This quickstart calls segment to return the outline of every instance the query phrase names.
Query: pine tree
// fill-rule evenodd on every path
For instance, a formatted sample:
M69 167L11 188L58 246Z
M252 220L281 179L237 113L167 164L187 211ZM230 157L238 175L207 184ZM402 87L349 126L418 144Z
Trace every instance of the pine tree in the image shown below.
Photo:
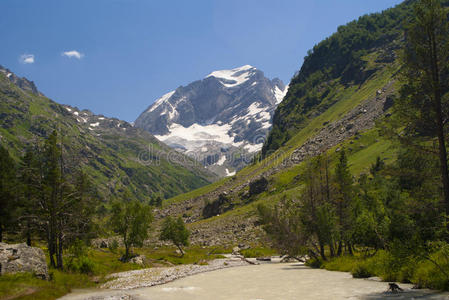
M16 181L15 174L15 164L13 160L10 156L8 150L1 145L0 146L0 243L3 239L3 234L5 227L11 223L12 210L14 209L13 203L15 199L15 194L14 189Z
M27 245L31 246L33 228L36 227L37 217L36 212L38 208L37 204L40 196L40 181L39 172L40 170L38 161L36 155L32 149L28 148L22 159L20 166L20 179L22 190L20 202L20 221L23 232L26 238Z
M449 180L446 145L447 127L447 120L449 119L448 100L447 94L449 90L449 25L446 11L441 5L439 0L420 0L414 7L414 16L407 25L406 34L406 45L402 59L403 67L402 75L405 82L401 91L401 95L396 104L396 110L401 126L405 126L400 138L404 145L419 147L431 154L435 149L424 149L424 143L430 139L437 141L436 154L439 158L441 183L443 188L444 210L449 216Z
M338 246L337 255L341 255L343 243L344 242L350 254L352 254L352 246L350 240L350 233L353 222L353 208L352 203L354 195L353 194L353 178L349 170L349 168L346 154L344 148L340 152L339 158L335 170L335 200L337 211L340 235L340 239Z

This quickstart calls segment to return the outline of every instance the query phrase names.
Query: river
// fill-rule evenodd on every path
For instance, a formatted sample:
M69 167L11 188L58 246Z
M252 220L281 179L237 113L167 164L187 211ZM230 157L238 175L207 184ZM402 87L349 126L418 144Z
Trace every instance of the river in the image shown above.
M442 293L426 290L413 290L411 285L403 284L399 285L404 289L403 293L394 294L385 292L388 287L387 283L369 279L353 279L350 274L341 272L334 272L318 269L311 269L299 263L286 264L272 263L250 266L236 267L203 273L184 278L162 285L125 291L109 290L79 290L60 299L67 300L127 299L170 300L189 300L193 299L218 300L261 300L278 299L282 300L297 299L402 299L449 299L449 293Z

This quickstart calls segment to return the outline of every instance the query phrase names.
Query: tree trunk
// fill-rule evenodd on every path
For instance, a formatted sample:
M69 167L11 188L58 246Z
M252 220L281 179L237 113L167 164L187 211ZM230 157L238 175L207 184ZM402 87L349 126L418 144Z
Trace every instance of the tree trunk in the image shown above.
M3 242L3 226L0 222L0 242Z
M30 222L28 219L27 221L26 237L26 241L27 245L31 247L32 246L31 243L32 245L31 238L31 227Z
M176 245L180 251L181 253L181 257L183 257L185 253L184 252L181 246L180 245Z
M337 256L341 256L342 254L342 242L340 241L339 240L338 245Z
M54 258L54 247L52 242L49 238L48 245L49 256L50 262L50 266L54 268L56 267L55 261Z
M63 247L62 238L62 234L58 234L58 241L57 258L57 267L62 270L63 268Z
M348 244L348 250L350 255L353 256L353 252L352 245L349 241Z
M320 244L320 254L323 260L327 260L325 253L324 245L321 243Z
M125 260L127 261L129 258L129 246L126 242L124 245L125 245Z
M333 244L333 242L330 242L329 245L330 249L330 253L331 257L335 257L335 252Z

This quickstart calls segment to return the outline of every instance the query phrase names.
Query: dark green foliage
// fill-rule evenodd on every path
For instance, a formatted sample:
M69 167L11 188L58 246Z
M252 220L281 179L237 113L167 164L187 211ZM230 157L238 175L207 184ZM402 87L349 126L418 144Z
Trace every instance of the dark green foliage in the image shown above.
M159 195L153 195L153 196L150 200L149 204L150 206L159 207L159 208L162 207L163 201L162 196L158 194Z
M53 132L46 141L42 151L35 154L38 158L36 160L39 177L28 181L25 185L25 190L30 192L33 188L38 187L38 191L37 196L31 196L37 202L31 205L35 210L38 228L47 242L50 260L50 265L63 269L63 253L65 248L78 239L88 239L92 226L92 217L95 210L95 204L91 187L87 177L82 171L74 172L71 174L66 174L66 169L70 169L74 170L75 166L68 163L64 160L65 155L62 142L58 142L58 135L56 131ZM30 199L24 196L25 201Z
M189 240L190 232L186 227L182 218L178 217L177 219L173 219L173 218L169 216L164 219L160 236L160 240L165 241L171 241L180 251L183 256L185 251L181 248L189 245Z
M397 121L401 123L404 128L399 140L407 147L413 145L421 147L424 152L425 146L423 142L432 140L437 141L437 149L428 148L428 154L434 153L438 155L440 175L444 198L444 211L449 216L449 172L447 152L447 137L448 129L446 121L449 117L449 26L447 10L442 7L440 0L420 0L414 6L414 18L407 23L406 30L406 43L402 60L403 67L402 74L404 84L401 89L401 95L395 106Z
M337 256L342 254L343 241L345 243L349 252L352 253L352 247L351 243L353 231L353 227L356 211L356 207L354 203L354 196L353 179L350 172L345 150L344 149L339 152L339 158L335 169L335 173L333 197L335 202L337 217L338 215L339 235L340 239L338 243Z
M80 240L75 240L72 244L68 249L67 254L68 258L67 259L67 269L71 271L86 274L93 274L94 265L93 261L88 257L88 249L84 242Z
M133 246L142 246L144 241L148 238L148 233L153 217L150 206L141 203L135 200L130 201L126 194L124 197L124 201L117 201L112 204L110 223L113 230L117 233L122 236L125 247L125 251L124 260L126 261L131 258L130 251Z
M10 156L8 151L0 144L0 243L3 238L3 232L5 228L11 225L11 220L14 213L14 201L16 197L16 189L15 166L14 162Z
M367 278L372 277L376 274L371 273L370 271L365 264L358 264L353 270L352 272L351 272L354 278Z
M17 167L4 148L0 147L1 157L0 184L2 185L0 190L1 202L0 221L3 216L8 216L8 222L2 224L14 224L14 228L7 228L17 238L21 234L26 240L27 244L31 246L32 236L46 241L51 265L60 269L64 268L63 259L63 251L77 239L89 240L93 225L92 216L96 207L92 197L94 193L86 175L82 171L77 171L76 162L64 160L66 154L62 142L59 138L57 132L53 131L42 146L37 142L34 149L28 148L20 163ZM71 173L66 172L71 169Z

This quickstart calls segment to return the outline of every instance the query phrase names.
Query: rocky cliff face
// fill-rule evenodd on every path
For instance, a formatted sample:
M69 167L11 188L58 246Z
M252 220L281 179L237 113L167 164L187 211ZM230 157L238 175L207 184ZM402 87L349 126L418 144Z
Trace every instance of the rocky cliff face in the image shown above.
M29 80L25 78L21 78L17 76L12 72L8 69L0 65L0 73L4 74L11 82L23 90L33 93L35 95L40 95L42 96L43 94L39 92L33 81L29 81Z
M253 155L260 150L271 126L271 119L275 109L287 92L287 88L280 79L270 80L264 76L263 72L249 65L229 70L214 71L203 79L194 82L185 87L182 86L166 94L160 98L138 117L134 126L145 129L170 146L199 160L210 169L223 176L230 175L250 162Z

